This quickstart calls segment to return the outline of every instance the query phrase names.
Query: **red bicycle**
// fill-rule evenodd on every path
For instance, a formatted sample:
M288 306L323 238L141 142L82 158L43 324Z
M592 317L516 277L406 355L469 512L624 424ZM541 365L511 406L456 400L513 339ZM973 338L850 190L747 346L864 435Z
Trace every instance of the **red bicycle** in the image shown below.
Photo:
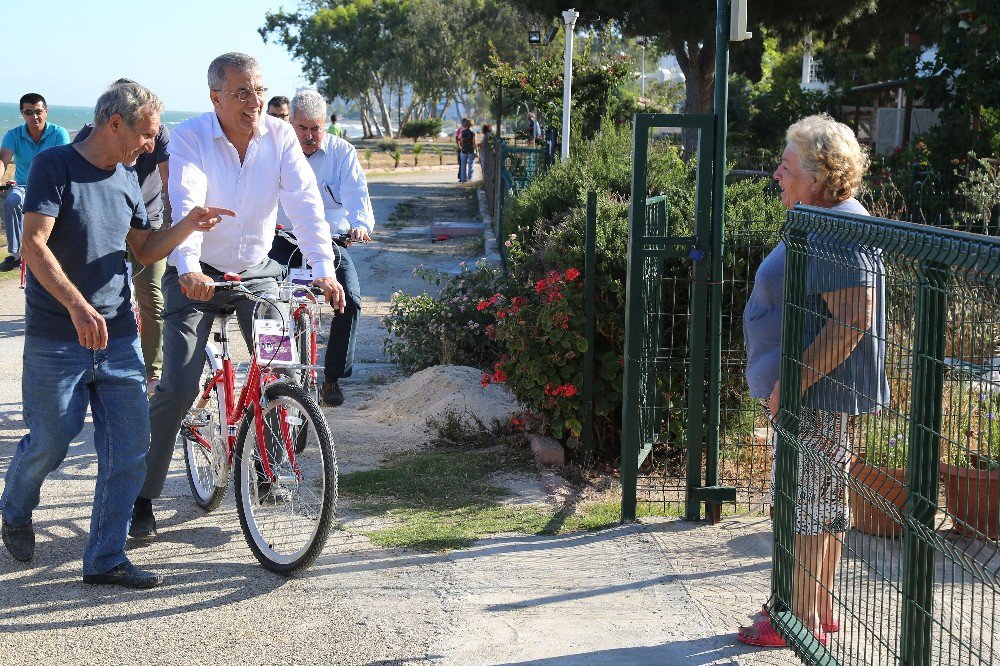
M287 334L279 340L255 343L245 381L237 399L235 373L229 351L228 328L236 309L225 309L219 314L220 327L213 342L206 344L206 359L200 393L179 430L178 442L184 449L189 483L197 504L207 511L217 508L223 499L232 469L237 510L246 541L259 562L267 569L288 576L308 567L321 552L333 523L336 509L337 471L334 446L327 423L316 401L281 372L298 370L296 363L285 363L280 370L270 364L282 353L293 354ZM236 290L260 304L277 309L281 299L249 291L236 276L226 275L225 280L211 284L218 290Z

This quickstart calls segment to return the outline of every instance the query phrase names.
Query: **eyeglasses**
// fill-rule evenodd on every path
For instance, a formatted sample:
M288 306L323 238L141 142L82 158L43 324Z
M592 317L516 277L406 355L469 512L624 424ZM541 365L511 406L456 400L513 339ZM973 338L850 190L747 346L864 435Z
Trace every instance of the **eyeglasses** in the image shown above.
M254 95L258 101L262 101L266 96L268 89L264 87L259 87L254 89L241 88L234 92L230 92L218 89L214 89L212 91L234 96L240 102L247 102Z
M36 109L34 110L22 110L21 113L26 116L37 116L39 117L45 114L47 110L43 109Z

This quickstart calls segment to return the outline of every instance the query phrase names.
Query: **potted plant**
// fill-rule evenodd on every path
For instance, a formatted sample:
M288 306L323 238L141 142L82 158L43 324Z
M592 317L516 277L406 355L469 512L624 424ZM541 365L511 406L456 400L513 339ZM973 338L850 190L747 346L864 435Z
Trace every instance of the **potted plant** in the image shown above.
M1000 538L1000 426L994 413L993 394L981 394L979 408L974 410L966 427L961 430L966 440L951 457L951 463L945 461L941 462L941 473L943 477L947 511L953 522L953 530L961 534L993 540Z
M895 538L902 534L903 526L900 517L908 495L906 471L907 443L905 425L894 429L894 424L887 424L876 421L885 417L871 414L862 422L866 445L850 467L850 490L849 495L852 526L858 531L875 536Z

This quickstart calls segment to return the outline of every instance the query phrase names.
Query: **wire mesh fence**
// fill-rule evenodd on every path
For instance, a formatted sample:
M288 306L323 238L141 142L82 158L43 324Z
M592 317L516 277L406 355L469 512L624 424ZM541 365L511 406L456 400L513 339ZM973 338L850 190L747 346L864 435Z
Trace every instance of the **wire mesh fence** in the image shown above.
M513 198L526 187L535 178L542 174L546 169L545 150L541 148L513 147L501 141L499 152L499 191L495 194L499 201L496 216L494 220L494 232L498 240L503 238L509 232L504 225L504 216ZM506 269L508 260L506 244L501 241L498 245L503 265Z
M919 225L805 209L790 213L784 236L786 247L780 402L775 475L774 558L770 615L802 661L815 664L992 664L998 661L995 626L998 598L1000 511L1000 348L1000 240Z

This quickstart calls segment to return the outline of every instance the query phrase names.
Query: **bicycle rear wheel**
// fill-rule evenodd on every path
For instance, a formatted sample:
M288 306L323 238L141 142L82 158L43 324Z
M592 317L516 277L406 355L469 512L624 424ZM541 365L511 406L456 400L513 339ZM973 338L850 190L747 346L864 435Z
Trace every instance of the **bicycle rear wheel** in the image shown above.
M221 504L228 482L228 464L225 439L227 429L226 424L224 388L220 382L209 387L221 365L213 347L210 343L205 349L206 357L204 368L199 383L200 393L182 423L176 439L184 451L188 481L197 505L207 511L213 510Z
M265 388L266 403L263 407L263 443L258 441L256 421L253 411L249 409L242 421L237 439L238 458L235 467L235 489L237 509L244 535L253 553L264 567L279 574L291 575L309 566L321 552L331 529L336 510L337 476L335 453L329 429L317 404L297 385L287 382L274 382ZM302 452L296 452L296 438L303 437L307 443ZM265 457L274 476L268 478L264 462Z

